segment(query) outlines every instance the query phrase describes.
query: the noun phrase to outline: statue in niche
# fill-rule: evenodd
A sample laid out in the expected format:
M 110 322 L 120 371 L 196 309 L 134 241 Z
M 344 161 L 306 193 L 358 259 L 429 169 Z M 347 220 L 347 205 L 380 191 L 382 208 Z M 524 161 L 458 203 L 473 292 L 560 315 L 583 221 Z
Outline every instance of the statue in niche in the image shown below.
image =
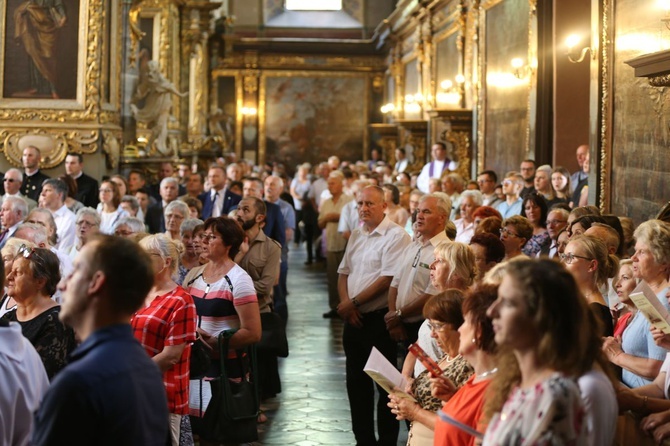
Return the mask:
M 147 144 L 149 148 L 154 147 L 161 155 L 170 156 L 173 149 L 167 146 L 168 126 L 172 104 L 172 93 L 184 98 L 188 93 L 180 93 L 173 84 L 161 74 L 158 63 L 152 60 L 142 62 L 139 83 L 131 101 L 131 110 L 134 117 L 138 122 L 146 123 L 151 130 L 151 135 Z M 144 99 L 144 105 L 141 109 L 137 107 L 137 102 Z
M 225 111 L 220 108 L 212 107 L 212 111 L 208 116 L 208 126 L 211 139 L 221 147 L 225 151 L 234 150 L 235 136 L 234 105 L 226 104 L 224 107 Z

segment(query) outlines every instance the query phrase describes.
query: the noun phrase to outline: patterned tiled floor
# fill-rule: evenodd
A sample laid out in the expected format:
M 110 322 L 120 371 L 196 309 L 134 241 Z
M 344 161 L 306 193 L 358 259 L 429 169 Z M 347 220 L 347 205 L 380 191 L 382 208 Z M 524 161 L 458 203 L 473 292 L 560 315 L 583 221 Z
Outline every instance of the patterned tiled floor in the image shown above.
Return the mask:
M 350 416 L 345 384 L 345 361 L 341 340 L 343 324 L 340 320 L 323 319 L 321 314 L 327 310 L 327 290 L 324 264 L 302 265 L 305 259 L 304 246 L 297 248 L 292 246 L 289 265 L 288 287 L 289 323 L 287 328 L 290 352 L 288 359 L 280 359 L 280 372 L 282 383 L 282 393 L 263 404 L 269 422 L 259 425 L 260 439 L 258 444 L 311 446 L 322 445 L 354 445 L 355 441 L 351 429 Z M 406 430 L 402 422 L 399 445 L 406 443 Z

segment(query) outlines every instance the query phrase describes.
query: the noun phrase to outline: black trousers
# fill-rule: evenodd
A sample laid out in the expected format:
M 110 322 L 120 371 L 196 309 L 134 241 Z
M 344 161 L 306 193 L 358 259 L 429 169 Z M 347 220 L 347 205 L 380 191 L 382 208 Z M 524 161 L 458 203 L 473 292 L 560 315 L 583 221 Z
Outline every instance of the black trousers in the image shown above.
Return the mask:
M 392 364 L 396 363 L 397 345 L 390 337 L 385 325 L 384 316 L 388 310 L 384 309 L 374 312 L 362 314 L 363 326 L 360 328 L 345 323 L 343 334 L 343 345 L 346 357 L 346 371 L 347 389 L 351 412 L 353 430 L 357 446 L 370 446 L 375 445 L 396 446 L 400 424 L 387 406 L 388 398 L 386 392 L 378 385 L 379 398 L 377 402 L 377 428 L 379 440 L 375 437 L 374 416 L 375 403 L 374 398 L 374 382 L 363 370 L 373 346 L 377 348 Z

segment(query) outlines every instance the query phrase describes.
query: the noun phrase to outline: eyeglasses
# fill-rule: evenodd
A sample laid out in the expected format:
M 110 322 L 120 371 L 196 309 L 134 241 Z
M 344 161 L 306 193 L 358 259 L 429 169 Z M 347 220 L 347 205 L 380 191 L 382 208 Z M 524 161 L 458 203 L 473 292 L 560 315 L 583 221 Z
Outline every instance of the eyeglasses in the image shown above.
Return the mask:
M 212 240 L 217 238 L 219 236 L 212 234 L 204 234 L 200 236 L 202 241 L 208 243 Z
M 551 226 L 560 224 L 564 224 L 567 223 L 567 220 L 547 220 L 546 223 L 547 225 L 551 225 Z
M 433 332 L 440 332 L 444 330 L 448 324 L 444 323 L 436 322 L 430 323 L 432 322 L 428 322 L 427 325 L 429 329 Z
M 581 256 L 576 255 L 572 253 L 559 253 L 559 257 L 561 261 L 567 264 L 572 264 L 576 258 L 587 260 L 590 261 L 594 259 L 592 259 L 587 257 Z
M 105 193 L 109 193 L 114 191 L 111 189 L 106 189 L 108 188 L 102 189 L 103 188 L 99 189 L 99 192 Z
M 24 244 L 22 244 L 19 248 L 17 252 L 17 257 L 21 256 L 27 259 L 30 259 L 32 255 L 33 255 L 35 251 L 34 248 L 31 248 Z
M 181 215 L 177 214 L 169 214 L 165 216 L 166 218 L 166 220 L 174 219 L 179 220 L 183 220 L 185 217 Z
M 17 182 L 20 180 L 9 178 L 4 178 L 3 181 L 6 182 L 15 183 L 13 182 Z
M 506 228 L 501 228 L 500 231 L 500 235 L 503 236 L 512 236 L 517 238 L 521 237 L 519 235 L 514 233 L 510 231 Z
M 80 226 L 89 227 L 97 226 L 97 224 L 88 222 L 89 221 L 81 220 L 76 222 L 76 226 Z

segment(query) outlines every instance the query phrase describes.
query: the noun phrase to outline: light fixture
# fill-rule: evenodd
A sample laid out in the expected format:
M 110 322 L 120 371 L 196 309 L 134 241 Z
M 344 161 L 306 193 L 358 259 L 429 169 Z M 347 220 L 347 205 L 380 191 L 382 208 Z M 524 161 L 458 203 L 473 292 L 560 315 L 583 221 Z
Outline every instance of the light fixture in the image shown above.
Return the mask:
M 666 28 L 670 30 L 670 0 L 658 0 L 658 3 L 659 7 L 665 11 L 665 15 L 662 19 L 661 17 L 661 22 L 665 24 Z
M 438 106 L 442 106 L 446 105 L 457 106 L 461 105 L 462 93 L 461 88 L 465 78 L 460 74 L 455 77 L 457 86 L 451 79 L 446 79 L 440 82 L 440 90 L 436 94 L 436 99 Z
M 567 49 L 566 54 L 571 63 L 579 63 L 583 61 L 585 57 L 587 52 L 590 52 L 592 60 L 596 60 L 597 55 L 593 48 L 589 47 L 584 47 L 580 50 L 576 51 L 575 48 L 581 41 L 581 36 L 574 34 L 572 34 L 567 37 L 565 42 Z
M 253 116 L 257 115 L 257 109 L 254 107 L 246 107 L 246 106 L 241 108 L 241 112 L 243 116 Z
M 513 74 L 515 78 L 520 79 L 524 79 L 530 75 L 537 66 L 537 62 L 535 60 L 533 64 L 526 64 L 523 59 L 519 58 L 513 58 L 511 61 L 511 65 L 513 69 Z
M 392 103 L 389 103 L 382 105 L 380 111 L 384 114 L 388 114 L 393 112 L 394 110 L 395 112 L 395 105 Z

